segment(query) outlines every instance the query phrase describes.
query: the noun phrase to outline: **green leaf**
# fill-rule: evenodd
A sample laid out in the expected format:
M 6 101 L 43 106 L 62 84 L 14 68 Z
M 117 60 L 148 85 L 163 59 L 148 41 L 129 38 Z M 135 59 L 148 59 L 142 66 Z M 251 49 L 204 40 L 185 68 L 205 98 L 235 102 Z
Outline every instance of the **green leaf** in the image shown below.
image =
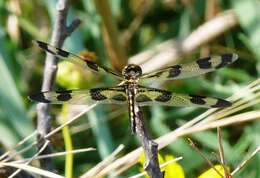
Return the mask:
M 14 141 L 10 144 L 14 145 L 17 141 L 23 137 L 25 137 L 31 133 L 32 131 L 33 133 L 33 127 L 31 122 L 27 116 L 26 117 L 26 112 L 21 95 L 19 93 L 10 72 L 9 71 L 3 59 L 1 53 L 0 56 L 0 79 L 1 83 L 0 88 L 0 107 L 3 114 L 2 113 L 3 118 L 1 118 L 0 122 L 2 122 L 3 126 L 6 122 L 6 124 L 15 136 L 16 136 L 17 140 L 11 139 Z M 6 139 L 10 139 L 5 137 L 0 137 L 0 140 Z M 1 130 L 1 134 L 3 134 L 4 130 Z
M 0 115 L 1 135 L 4 137 L 0 137 L 1 143 L 6 143 L 8 147 L 13 146 L 22 138 L 27 136 L 33 132 L 33 128 L 32 123 L 29 119 L 26 114 L 26 109 L 24 105 L 22 97 L 19 92 L 18 88 L 15 82 L 15 78 L 20 79 L 19 73 L 17 70 L 17 63 L 13 60 L 13 56 L 12 52 L 8 50 L 10 46 L 10 42 L 5 38 L 3 29 L 0 27 L 0 32 L 3 32 L 0 35 L 0 94 Z M 9 142 L 5 141 L 9 139 Z M 6 135 L 6 137 L 3 136 Z

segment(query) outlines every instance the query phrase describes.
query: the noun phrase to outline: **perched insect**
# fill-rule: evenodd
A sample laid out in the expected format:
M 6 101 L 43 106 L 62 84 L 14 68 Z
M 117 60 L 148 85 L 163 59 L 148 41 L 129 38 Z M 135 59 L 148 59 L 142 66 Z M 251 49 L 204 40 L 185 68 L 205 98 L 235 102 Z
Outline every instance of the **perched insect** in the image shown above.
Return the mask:
M 100 103 L 105 104 L 109 103 L 120 104 L 128 104 L 129 115 L 132 125 L 132 130 L 134 131 L 133 124 L 136 117 L 136 106 L 143 106 L 155 104 L 173 106 L 196 106 L 210 108 L 221 108 L 230 106 L 232 104 L 225 100 L 218 98 L 187 94 L 179 94 L 168 91 L 155 88 L 150 88 L 139 85 L 138 83 L 146 79 L 159 80 L 172 80 L 185 78 L 207 73 L 226 66 L 234 62 L 238 57 L 238 55 L 233 53 L 203 58 L 191 63 L 175 65 L 147 74 L 142 74 L 142 70 L 140 66 L 134 64 L 130 64 L 124 67 L 121 74 L 117 73 L 110 69 L 96 64 L 88 59 L 84 58 L 58 48 L 52 46 L 46 43 L 37 40 L 36 43 L 39 47 L 48 52 L 61 59 L 63 59 L 89 69 L 95 72 L 104 73 L 108 73 L 123 81 L 116 86 L 111 88 L 95 88 L 88 90 L 78 90 L 56 91 L 47 91 L 34 94 L 28 97 L 32 100 L 45 103 L 56 104 L 61 104 L 65 103 L 81 105 L 93 103 Z

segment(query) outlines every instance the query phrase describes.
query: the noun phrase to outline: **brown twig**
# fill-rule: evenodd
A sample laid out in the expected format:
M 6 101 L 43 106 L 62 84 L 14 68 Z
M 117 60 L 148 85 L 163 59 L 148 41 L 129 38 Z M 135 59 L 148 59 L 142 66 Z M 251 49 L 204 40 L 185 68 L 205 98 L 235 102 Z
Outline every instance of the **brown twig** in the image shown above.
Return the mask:
M 220 163 L 221 163 L 224 170 L 225 177 L 227 178 L 230 176 L 229 169 L 228 171 L 227 166 L 225 160 L 224 154 L 224 150 L 222 142 L 222 135 L 221 128 L 219 127 L 217 127 L 218 141 L 219 145 L 219 149 Z
M 79 19 L 75 19 L 70 25 L 67 25 L 67 15 L 69 4 L 68 0 L 59 0 L 57 4 L 57 12 L 52 34 L 51 40 L 51 44 L 56 47 L 61 47 L 66 39 L 79 25 L 81 21 Z M 39 133 L 38 140 L 44 139 L 45 135 L 50 132 L 51 126 L 51 122 L 52 120 L 50 114 L 49 116 L 50 105 L 42 103 L 37 104 L 37 118 L 38 116 L 37 125 L 37 129 Z M 42 87 L 42 91 L 48 91 L 52 89 L 57 69 L 57 60 L 52 54 L 47 54 L 45 62 L 45 66 L 44 70 Z M 53 171 L 54 169 L 51 159 L 45 159 L 40 161 L 41 167 L 46 170 Z M 42 154 L 51 154 L 51 148 L 49 145 L 43 152 Z M 42 147 L 42 143 L 43 142 L 39 141 L 38 147 L 39 149 Z
M 145 154 L 146 161 L 144 167 L 144 168 L 147 172 L 150 178 L 163 178 L 164 176 L 164 172 L 161 172 L 159 163 L 158 158 L 158 144 L 151 139 L 145 125 L 142 114 L 139 107 L 136 107 L 137 116 L 135 121 L 136 125 L 136 134 L 139 138 L 142 144 L 143 149 Z
M 192 140 L 193 139 L 188 138 L 189 144 L 190 142 L 191 148 L 192 146 L 194 150 L 211 166 L 212 170 L 213 168 L 217 173 L 217 174 L 223 178 L 224 178 L 222 174 L 215 168 L 213 164 L 207 157 L 207 156 L 204 155 L 198 148 Z

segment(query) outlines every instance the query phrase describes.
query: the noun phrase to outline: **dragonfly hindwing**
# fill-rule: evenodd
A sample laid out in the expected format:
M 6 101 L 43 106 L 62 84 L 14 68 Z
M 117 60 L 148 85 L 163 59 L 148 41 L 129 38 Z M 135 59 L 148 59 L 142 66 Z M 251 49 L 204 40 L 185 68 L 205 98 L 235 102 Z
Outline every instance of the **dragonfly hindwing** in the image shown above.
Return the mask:
M 231 105 L 231 103 L 225 100 L 217 98 L 212 97 L 208 97 L 196 95 L 182 94 L 172 93 L 168 91 L 153 88 L 139 87 L 138 92 L 135 99 L 139 106 L 142 106 L 155 104 L 173 106 L 196 106 L 210 108 L 208 107 L 216 108 L 220 108 L 227 107 Z
M 40 92 L 29 96 L 30 99 L 36 101 L 45 103 L 56 104 L 61 104 L 66 103 L 80 105 L 89 104 L 97 102 L 101 103 L 122 104 L 126 104 L 127 97 L 126 96 L 122 87 L 116 87 L 114 88 L 97 88 L 89 90 L 74 90 L 58 91 L 54 91 Z

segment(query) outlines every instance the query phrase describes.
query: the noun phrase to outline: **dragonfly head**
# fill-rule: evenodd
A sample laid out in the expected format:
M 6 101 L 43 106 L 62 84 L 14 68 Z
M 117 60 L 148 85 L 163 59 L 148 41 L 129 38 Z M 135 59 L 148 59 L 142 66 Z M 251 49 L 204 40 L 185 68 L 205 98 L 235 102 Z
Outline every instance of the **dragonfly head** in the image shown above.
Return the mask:
M 128 64 L 130 65 L 125 66 L 123 70 L 122 71 L 122 75 L 125 77 L 123 78 L 130 80 L 128 79 L 132 79 L 134 80 L 139 78 L 142 74 L 142 70 L 140 66 L 133 64 Z

